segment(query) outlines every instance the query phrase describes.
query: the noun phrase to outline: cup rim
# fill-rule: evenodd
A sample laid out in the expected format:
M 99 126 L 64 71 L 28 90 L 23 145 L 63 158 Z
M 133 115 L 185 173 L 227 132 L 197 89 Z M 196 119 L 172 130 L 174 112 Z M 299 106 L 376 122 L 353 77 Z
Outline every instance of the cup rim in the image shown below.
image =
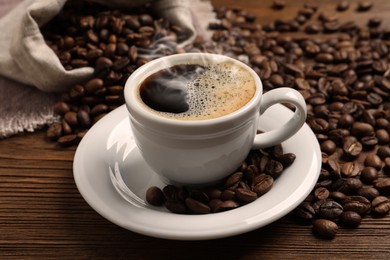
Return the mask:
M 263 92 L 263 86 L 260 78 L 254 70 L 244 63 L 238 60 L 225 55 L 208 53 L 180 53 L 161 57 L 151 61 L 143 65 L 133 72 L 127 80 L 125 84 L 124 93 L 125 103 L 131 119 L 138 121 L 143 125 L 147 125 L 156 127 L 163 126 L 165 130 L 168 128 L 175 132 L 191 128 L 195 133 L 206 126 L 212 126 L 216 130 L 223 130 L 227 128 L 226 123 L 230 124 L 228 128 L 246 121 L 237 119 L 246 118 L 254 113 L 253 109 L 259 111 L 260 102 Z M 153 113 L 143 108 L 138 104 L 137 93 L 140 83 L 150 75 L 160 70 L 174 65 L 186 63 L 194 63 L 199 60 L 205 60 L 216 59 L 230 61 L 246 69 L 252 76 L 255 82 L 256 90 L 249 102 L 239 109 L 229 114 L 214 118 L 198 120 L 180 120 L 161 116 L 157 116 Z

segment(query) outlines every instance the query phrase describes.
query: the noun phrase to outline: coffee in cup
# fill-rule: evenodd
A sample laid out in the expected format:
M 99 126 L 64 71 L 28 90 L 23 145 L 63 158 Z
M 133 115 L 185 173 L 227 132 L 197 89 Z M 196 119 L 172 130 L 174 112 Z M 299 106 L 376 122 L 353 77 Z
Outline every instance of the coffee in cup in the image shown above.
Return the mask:
M 169 67 L 159 71 L 147 77 L 141 84 L 139 90 L 139 101 L 146 105 L 144 109 L 149 109 L 157 115 L 174 119 L 183 120 L 202 120 L 220 117 L 238 110 L 250 101 L 254 95 L 256 90 L 255 81 L 251 74 L 246 70 L 238 66 L 231 62 L 224 62 L 220 63 L 190 64 L 180 64 Z

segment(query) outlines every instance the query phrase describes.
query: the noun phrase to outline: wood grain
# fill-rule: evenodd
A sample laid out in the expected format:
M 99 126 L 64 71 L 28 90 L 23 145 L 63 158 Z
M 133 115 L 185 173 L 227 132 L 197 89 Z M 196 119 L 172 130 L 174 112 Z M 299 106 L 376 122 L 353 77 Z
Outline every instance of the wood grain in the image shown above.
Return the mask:
M 295 258 L 326 259 L 388 259 L 390 255 L 390 215 L 383 218 L 364 218 L 362 225 L 357 229 L 341 229 L 335 240 L 320 240 L 311 235 L 311 227 L 297 224 L 291 216 L 287 216 L 263 228 L 238 236 L 208 241 L 178 241 L 157 239 L 137 234 L 114 225 L 95 212 L 84 200 L 79 193 L 73 180 L 72 165 L 75 147 L 61 148 L 45 140 L 44 130 L 33 133 L 28 133 L 0 140 L 0 259 L 163 259 L 167 258 L 178 259 L 223 259 L 291 259 Z M 269 22 L 276 17 L 294 15 L 304 1 L 287 1 L 286 9 L 279 11 L 272 11 L 269 7 L 272 1 L 254 1 L 212 0 L 215 6 L 241 7 L 255 14 L 260 22 Z M 342 18 L 355 20 L 363 25 L 370 15 L 379 15 L 387 21 L 390 8 L 390 1 L 375 1 L 375 5 L 370 13 L 356 13 L 351 10 Z M 333 10 L 337 1 L 320 1 L 324 9 Z M 351 1 L 351 8 L 355 7 L 357 1 Z M 306 1 L 319 4 L 319 1 Z

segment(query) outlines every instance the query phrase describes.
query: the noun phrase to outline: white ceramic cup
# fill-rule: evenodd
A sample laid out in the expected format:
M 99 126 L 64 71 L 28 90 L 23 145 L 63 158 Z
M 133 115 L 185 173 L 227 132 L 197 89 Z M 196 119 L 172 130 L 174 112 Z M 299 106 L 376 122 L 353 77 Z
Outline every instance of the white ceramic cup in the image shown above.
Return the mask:
M 258 75 L 246 64 L 226 56 L 214 54 L 200 53 L 186 53 L 163 57 L 152 61 L 138 68 L 128 79 L 125 86 L 124 94 L 135 142 L 148 165 L 167 182 L 182 185 L 194 185 L 211 183 L 222 179 L 235 171 L 246 157 L 251 149 L 255 149 L 272 146 L 281 143 L 296 133 L 304 123 L 306 118 L 306 104 L 300 93 L 290 88 L 280 88 L 269 91 L 263 95 L 262 83 Z M 163 117 L 146 109 L 140 104 L 139 93 L 140 84 L 149 76 L 163 69 L 182 64 L 212 64 L 218 62 L 232 62 L 250 72 L 255 82 L 256 87 L 255 94 L 249 102 L 238 110 L 226 115 L 212 119 L 200 120 L 182 120 Z M 265 133 L 256 134 L 259 123 L 259 116 L 268 108 L 277 103 L 290 103 L 296 107 L 294 114 L 288 122 L 279 128 Z

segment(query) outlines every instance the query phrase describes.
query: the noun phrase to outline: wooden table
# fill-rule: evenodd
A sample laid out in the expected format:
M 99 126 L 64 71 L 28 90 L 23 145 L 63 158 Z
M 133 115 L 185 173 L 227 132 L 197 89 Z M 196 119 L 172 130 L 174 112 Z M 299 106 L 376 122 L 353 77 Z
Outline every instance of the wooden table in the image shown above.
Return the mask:
M 289 217 L 285 217 L 263 228 L 244 234 L 233 237 L 208 241 L 175 241 L 152 238 L 128 231 L 111 223 L 99 215 L 86 203 L 77 190 L 73 177 L 72 164 L 75 148 L 61 148 L 45 140 L 45 131 L 36 131 L 0 140 L 0 259 L 21 258 L 37 258 L 96 259 L 103 258 L 140 259 L 183 258 L 200 259 L 204 258 L 229 259 L 267 259 L 272 258 L 285 259 L 302 257 L 319 259 L 350 258 L 388 259 L 390 255 L 390 216 L 374 219 L 365 217 L 359 229 L 342 229 L 334 240 L 319 240 L 311 234 L 311 227 L 298 224 Z M 218 6 L 241 7 L 250 11 L 258 16 L 259 21 L 270 21 L 276 17 L 293 16 L 304 1 L 289 2 L 283 11 L 276 12 L 269 8 L 271 1 L 254 1 L 213 0 L 213 5 Z M 368 13 L 352 16 L 352 11 L 347 13 L 348 18 L 363 24 L 366 18 L 375 15 L 385 16 L 390 10 L 390 1 L 375 1 L 375 7 Z M 333 9 L 336 1 L 320 1 L 324 9 Z

